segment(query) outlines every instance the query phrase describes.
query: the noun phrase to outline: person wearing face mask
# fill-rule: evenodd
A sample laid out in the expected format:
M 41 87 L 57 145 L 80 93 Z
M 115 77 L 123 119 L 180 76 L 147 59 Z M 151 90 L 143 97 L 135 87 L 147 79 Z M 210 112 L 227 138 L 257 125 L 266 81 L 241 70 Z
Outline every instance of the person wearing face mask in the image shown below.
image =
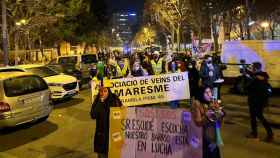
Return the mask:
M 213 63 L 212 57 L 208 56 L 205 62 L 202 66 L 200 70 L 200 78 L 201 76 L 203 86 L 207 86 L 212 88 L 215 87 L 215 81 L 216 81 L 221 78 L 221 73 L 219 72 L 221 72 L 218 65 Z
M 105 81 L 101 81 L 101 83 L 98 94 L 92 105 L 91 112 L 90 110 L 90 115 L 92 119 L 96 120 L 96 127 L 94 139 L 94 150 L 97 154 L 98 158 L 108 158 L 109 138 L 109 120 L 110 108 L 113 107 L 122 107 L 122 104 L 120 100 L 116 95 L 111 92 L 110 87 L 113 87 L 112 82 L 111 84 L 109 80 L 103 80 Z
M 132 76 L 137 77 L 144 76 L 145 74 L 143 69 L 141 65 L 140 66 L 140 62 L 135 62 L 133 65 L 132 71 L 131 74 Z
M 127 63 L 126 65 L 126 61 L 125 63 L 124 59 L 120 59 L 116 65 L 117 76 L 115 77 L 120 78 L 127 77 L 129 73 L 129 67 Z
M 203 135 L 203 158 L 220 158 L 221 156 L 219 147 L 223 145 L 223 143 L 221 135 L 221 123 L 225 115 L 225 113 L 223 109 L 219 104 L 219 103 L 213 100 L 213 96 L 212 89 L 209 87 L 203 87 L 199 89 L 199 95 L 195 98 L 198 100 L 193 100 L 192 103 L 192 109 L 191 107 L 192 115 L 193 119 L 196 125 L 202 127 Z
M 258 62 L 254 62 L 252 66 L 253 66 L 252 72 L 246 72 L 250 74 L 251 79 L 250 83 L 248 87 L 248 99 L 249 109 L 251 121 L 251 133 L 246 137 L 249 138 L 258 139 L 257 124 L 257 118 L 262 123 L 267 132 L 267 136 L 265 140 L 267 142 L 272 142 L 273 140 L 273 134 L 272 129 L 270 125 L 266 119 L 264 117 L 263 112 L 265 107 L 267 106 L 269 97 L 271 95 L 272 91 L 271 92 L 271 87 L 268 82 L 269 76 L 267 73 L 262 71 L 262 64 Z
M 168 72 L 171 73 L 175 73 L 179 72 L 178 66 L 175 60 L 171 60 L 173 61 L 169 62 L 168 67 Z
M 198 95 L 199 83 L 200 78 L 199 73 L 199 72 L 196 67 L 196 61 L 191 61 L 188 66 L 189 77 L 190 93 L 192 97 L 196 97 Z
M 163 58 L 160 57 L 160 53 L 157 51 L 155 51 L 153 55 L 153 59 L 151 61 L 151 65 L 153 73 L 151 74 L 156 75 L 158 75 L 164 73 L 165 68 L 165 64 Z

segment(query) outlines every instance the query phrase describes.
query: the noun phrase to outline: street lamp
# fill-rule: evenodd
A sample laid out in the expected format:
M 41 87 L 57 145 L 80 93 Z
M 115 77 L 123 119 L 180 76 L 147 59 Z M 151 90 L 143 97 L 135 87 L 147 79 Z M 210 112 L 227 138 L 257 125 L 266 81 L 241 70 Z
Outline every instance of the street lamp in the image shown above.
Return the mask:
M 26 25 L 27 24 L 27 20 L 25 19 L 21 19 L 20 22 L 21 24 Z
M 265 21 L 266 22 L 262 22 L 261 25 L 261 27 L 265 28 L 269 27 L 269 23 Z
M 26 19 L 22 19 L 20 20 L 15 22 L 16 26 L 20 26 L 25 25 L 28 23 Z
M 265 21 L 261 23 L 262 30 L 263 40 L 265 40 L 265 30 L 269 27 L 269 23 L 266 21 Z
M 21 26 L 22 25 L 21 22 L 16 22 L 16 24 L 15 22 L 16 26 Z
M 144 29 L 144 33 L 148 33 L 148 28 L 146 26 Z
M 15 22 L 15 24 L 17 27 L 17 29 L 19 32 L 18 32 L 14 35 L 16 36 L 15 39 L 15 58 L 14 56 L 15 65 L 18 65 L 18 53 L 17 55 L 18 51 L 17 53 L 18 49 L 18 45 L 17 41 L 18 43 L 19 34 L 20 30 L 22 29 L 19 27 L 26 25 L 28 24 L 26 23 L 28 23 L 26 19 L 22 19 L 20 20 Z

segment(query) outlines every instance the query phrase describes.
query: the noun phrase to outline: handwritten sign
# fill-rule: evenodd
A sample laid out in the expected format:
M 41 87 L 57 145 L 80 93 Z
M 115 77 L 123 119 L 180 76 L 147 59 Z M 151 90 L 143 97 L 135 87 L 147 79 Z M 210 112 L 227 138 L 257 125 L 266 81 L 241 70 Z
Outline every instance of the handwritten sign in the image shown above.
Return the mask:
M 112 158 L 184 158 L 202 158 L 202 129 L 194 124 L 192 117 L 190 112 L 183 109 L 175 109 L 177 110 L 170 109 L 129 107 L 131 108 L 112 108 L 110 118 L 110 134 L 109 157 Z

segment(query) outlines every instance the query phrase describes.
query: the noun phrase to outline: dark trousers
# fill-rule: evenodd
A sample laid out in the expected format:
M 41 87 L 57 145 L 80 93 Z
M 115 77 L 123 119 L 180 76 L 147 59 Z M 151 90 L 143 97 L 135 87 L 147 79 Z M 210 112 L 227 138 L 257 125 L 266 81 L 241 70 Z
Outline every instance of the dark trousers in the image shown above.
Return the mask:
M 267 132 L 268 137 L 269 136 L 272 136 L 273 134 L 272 130 L 269 123 L 267 121 L 264 117 L 263 113 L 264 107 L 265 106 L 260 105 L 256 105 L 257 104 L 253 105 L 249 105 L 250 114 L 251 122 L 252 134 L 256 136 L 258 135 L 257 126 L 257 119 L 262 123 Z
M 203 158 L 221 158 L 220 153 L 219 147 L 218 146 L 212 151 L 210 150 L 209 145 L 211 144 L 209 140 L 204 136 L 203 139 Z
M 98 158 L 108 158 L 108 156 L 109 155 L 105 154 L 98 153 L 97 156 L 98 154 Z

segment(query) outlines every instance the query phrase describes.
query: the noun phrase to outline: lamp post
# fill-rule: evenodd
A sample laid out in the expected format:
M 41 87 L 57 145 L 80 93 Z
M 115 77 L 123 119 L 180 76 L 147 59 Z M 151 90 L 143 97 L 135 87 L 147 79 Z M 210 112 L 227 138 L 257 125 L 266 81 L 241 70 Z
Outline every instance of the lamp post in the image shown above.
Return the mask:
M 265 21 L 261 23 L 262 31 L 263 40 L 265 40 L 266 39 L 265 34 L 265 30 L 269 27 L 269 23 Z
M 18 43 L 19 37 L 19 33 L 21 28 L 19 27 L 26 25 L 28 23 L 27 20 L 23 19 L 20 20 L 15 22 L 16 28 L 17 26 L 17 31 L 15 35 L 15 55 L 14 59 L 15 65 L 18 65 L 18 60 L 19 62 L 18 57 L 18 52 L 17 52 L 19 49 Z

